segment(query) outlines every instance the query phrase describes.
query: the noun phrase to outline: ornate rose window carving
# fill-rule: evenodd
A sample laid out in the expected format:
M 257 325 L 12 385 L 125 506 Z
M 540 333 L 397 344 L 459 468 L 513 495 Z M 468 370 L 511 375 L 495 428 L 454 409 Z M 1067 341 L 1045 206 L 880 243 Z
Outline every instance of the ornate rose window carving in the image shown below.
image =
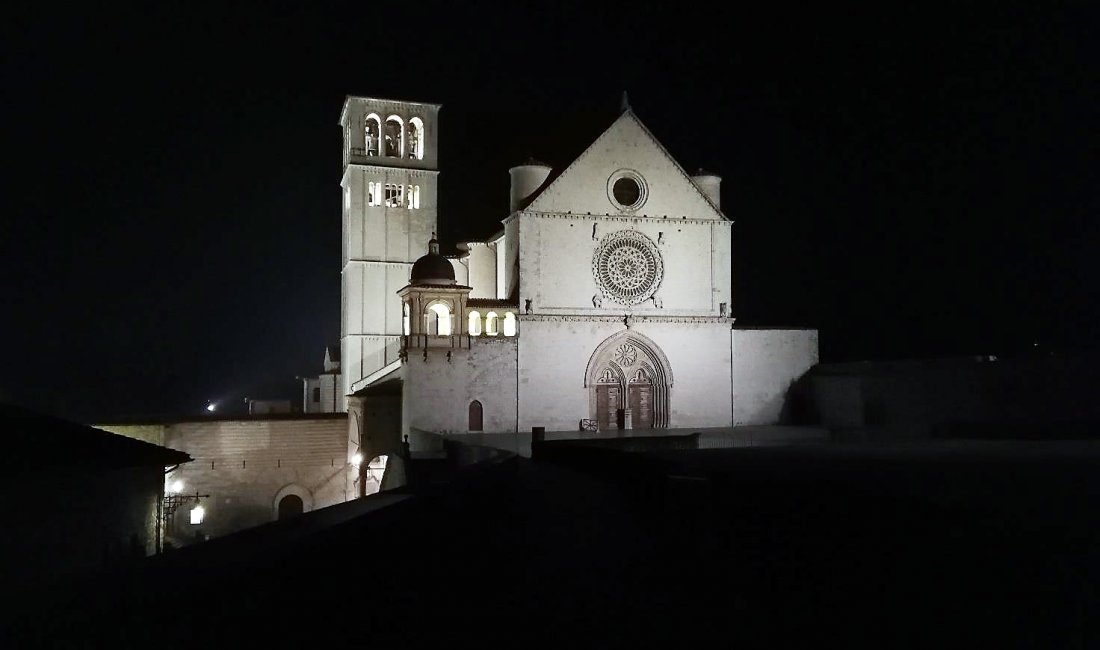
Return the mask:
M 659 287 L 663 277 L 663 263 L 658 248 L 652 240 L 638 231 L 625 230 L 607 234 L 600 243 L 593 256 L 593 272 L 596 282 L 604 296 L 623 305 L 634 305 L 649 299 Z

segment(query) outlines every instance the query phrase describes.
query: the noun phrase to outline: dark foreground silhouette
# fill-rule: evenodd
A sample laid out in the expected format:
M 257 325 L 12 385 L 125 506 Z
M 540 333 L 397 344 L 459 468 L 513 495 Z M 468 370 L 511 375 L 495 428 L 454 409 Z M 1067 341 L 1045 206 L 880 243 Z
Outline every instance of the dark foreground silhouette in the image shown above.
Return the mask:
M 1100 540 L 1093 506 L 1100 497 L 1100 443 L 954 443 L 881 446 L 811 446 L 769 449 L 658 451 L 648 454 L 559 454 L 556 461 L 509 460 L 486 464 L 428 486 L 425 468 L 413 497 L 376 512 L 299 535 L 259 532 L 206 542 L 27 601 L 6 629 L 20 644 L 123 648 L 142 643 L 184 648 L 268 644 L 278 647 L 416 647 L 461 645 L 608 646 L 705 643 L 719 646 L 830 642 L 863 647 L 1096 647 Z

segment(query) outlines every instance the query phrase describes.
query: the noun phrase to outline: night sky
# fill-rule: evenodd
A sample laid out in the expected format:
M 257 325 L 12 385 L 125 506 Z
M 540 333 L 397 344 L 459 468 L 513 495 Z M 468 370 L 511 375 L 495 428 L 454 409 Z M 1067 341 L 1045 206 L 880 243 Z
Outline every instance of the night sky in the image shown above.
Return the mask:
M 245 398 L 297 397 L 295 376 L 320 372 L 324 346 L 339 337 L 341 105 L 347 93 L 441 103 L 440 234 L 445 246 L 491 234 L 508 211 L 508 167 L 533 156 L 560 168 L 614 121 L 625 89 L 638 116 L 689 172 L 702 167 L 723 176 L 723 209 L 734 223 L 734 314 L 740 324 L 817 326 L 824 361 L 983 354 L 1068 353 L 1097 345 L 1100 214 L 1100 11 L 1079 4 L 1062 9 L 956 6 L 939 12 L 922 3 L 873 15 L 838 9 L 816 15 L 788 6 L 768 13 L 714 12 L 688 4 L 628 5 L 601 13 L 589 3 L 540 3 L 542 9 L 506 12 L 470 2 L 439 11 L 423 3 L 358 2 L 197 8 L 194 3 L 122 10 L 37 3 L 6 10 L 1 33 L 6 186 L 0 218 L 0 398 L 79 419 L 198 413 L 209 399 L 237 409 Z

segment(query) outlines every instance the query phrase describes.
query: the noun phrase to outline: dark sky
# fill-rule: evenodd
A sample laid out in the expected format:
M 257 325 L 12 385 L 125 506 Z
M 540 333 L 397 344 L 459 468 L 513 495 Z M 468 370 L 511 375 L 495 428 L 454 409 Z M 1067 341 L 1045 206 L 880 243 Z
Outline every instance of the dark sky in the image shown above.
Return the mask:
M 490 234 L 507 212 L 508 167 L 532 155 L 560 167 L 614 120 L 624 88 L 637 114 L 688 170 L 705 167 L 723 176 L 723 208 L 734 221 L 734 313 L 739 323 L 818 326 L 824 360 L 1023 353 L 1034 345 L 1068 351 L 1097 344 L 1100 234 L 1099 13 L 1083 3 L 1056 8 L 955 5 L 940 12 L 923 3 L 872 15 L 838 9 L 815 16 L 787 6 L 766 13 L 633 3 L 602 13 L 590 3 L 540 3 L 541 9 L 503 11 L 473 2 L 435 11 L 426 5 L 358 2 L 196 8 L 193 3 L 111 9 L 36 3 L 7 10 L 2 29 L 6 188 L 0 221 L 0 341 L 0 397 L 80 419 L 198 412 L 209 398 L 236 405 L 246 397 L 291 396 L 295 376 L 319 372 L 324 345 L 339 338 L 340 140 L 337 118 L 346 93 L 441 103 L 441 235 L 445 244 Z

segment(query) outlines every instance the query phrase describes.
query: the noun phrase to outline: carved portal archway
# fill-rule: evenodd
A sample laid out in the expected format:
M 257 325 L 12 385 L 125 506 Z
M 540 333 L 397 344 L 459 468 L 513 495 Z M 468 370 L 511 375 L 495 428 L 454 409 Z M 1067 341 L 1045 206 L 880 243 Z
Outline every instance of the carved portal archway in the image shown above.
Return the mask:
M 598 346 L 590 358 L 586 371 L 585 386 L 589 393 L 589 418 L 598 422 L 600 429 L 633 428 L 665 428 L 669 426 L 670 396 L 673 379 L 672 371 L 666 356 L 652 340 L 634 331 L 627 331 L 608 338 Z

